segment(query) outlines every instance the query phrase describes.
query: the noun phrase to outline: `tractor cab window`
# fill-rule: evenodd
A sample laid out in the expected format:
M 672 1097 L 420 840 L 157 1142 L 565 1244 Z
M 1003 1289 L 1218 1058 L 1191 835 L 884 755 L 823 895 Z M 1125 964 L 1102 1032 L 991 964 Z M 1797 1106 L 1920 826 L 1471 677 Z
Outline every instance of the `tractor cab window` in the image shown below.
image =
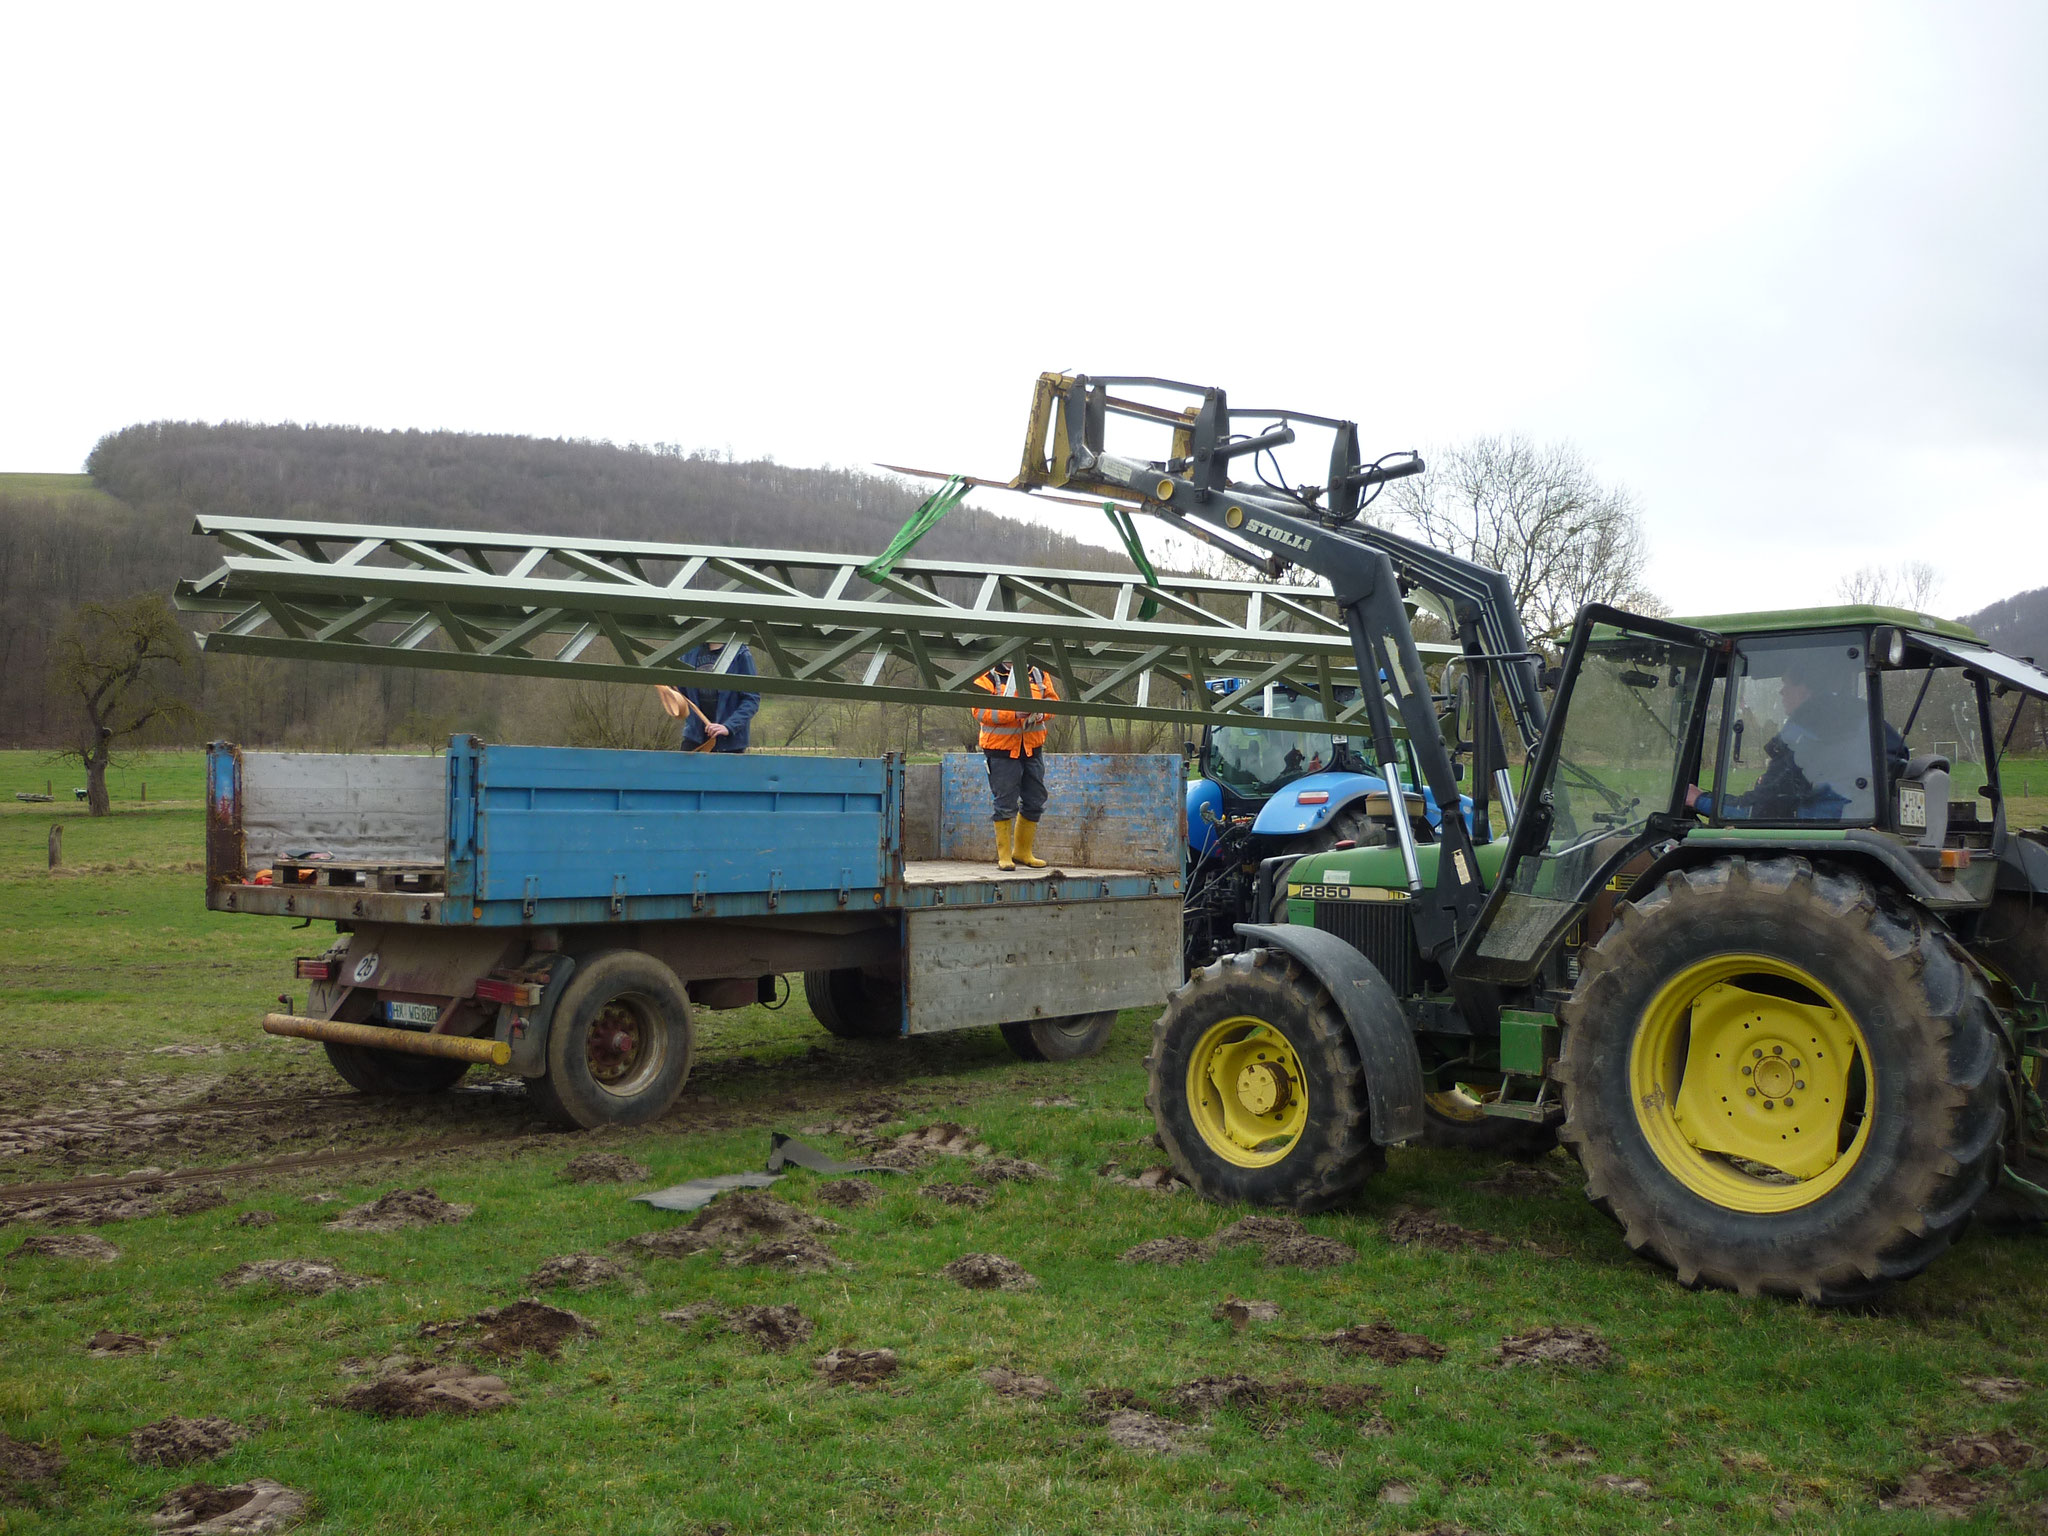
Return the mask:
M 1990 821 L 1990 804 L 1974 798 L 1976 789 L 1990 782 L 1982 728 L 1980 684 L 1958 665 L 1896 668 L 1882 673 L 1882 687 L 1887 789 L 1889 793 L 1911 766 L 1932 759 L 1946 759 L 1950 773 L 1950 819 L 1964 823 Z
M 1870 696 L 1862 635 L 1858 632 L 1828 632 L 1804 635 L 1782 635 L 1740 643 L 1731 668 L 1733 706 L 1723 778 L 1726 792 L 1701 799 L 1697 808 L 1720 819 L 1771 822 L 1869 823 L 1875 819 L 1881 773 L 1874 760 Z
M 1325 717 L 1320 699 L 1275 686 L 1261 701 L 1259 715 L 1247 717 L 1246 723 L 1217 727 L 1210 733 L 1208 774 L 1232 792 L 1251 799 L 1270 796 L 1292 780 L 1324 771 L 1373 772 L 1376 759 L 1368 737 L 1273 728 L 1260 722 L 1265 719 L 1320 721 Z M 1347 704 L 1356 697 L 1355 690 L 1339 690 L 1339 703 Z M 1412 770 L 1404 766 L 1404 770 L 1412 787 Z
M 1693 740 L 1709 655 L 1700 644 L 1649 633 L 1595 633 L 1561 691 L 1539 767 L 1512 836 L 1507 865 L 1481 929 L 1458 964 L 1462 971 L 1488 980 L 1526 981 L 1614 866 L 1642 838 L 1652 815 L 1668 814 L 1685 799 L 1679 777 Z

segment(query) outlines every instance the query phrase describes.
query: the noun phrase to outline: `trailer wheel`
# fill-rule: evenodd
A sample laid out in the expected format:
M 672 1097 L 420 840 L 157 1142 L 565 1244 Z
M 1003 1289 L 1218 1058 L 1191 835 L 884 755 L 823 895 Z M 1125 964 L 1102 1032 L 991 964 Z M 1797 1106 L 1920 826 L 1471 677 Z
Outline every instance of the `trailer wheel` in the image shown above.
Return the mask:
M 821 1026 L 839 1038 L 866 1039 L 894 1037 L 900 1032 L 902 1013 L 901 989 L 898 983 L 880 981 L 855 968 L 804 972 L 804 990 L 808 1005 Z
M 1084 1059 L 1098 1053 L 1107 1041 L 1116 1021 L 1116 1011 L 1098 1012 L 1000 1025 L 1002 1036 L 1015 1055 L 1026 1062 L 1064 1062 Z
M 351 1086 L 366 1094 L 378 1096 L 423 1096 L 446 1091 L 462 1078 L 472 1063 L 456 1060 L 323 1041 L 323 1047 L 332 1066 Z
M 1558 1071 L 1568 1111 L 1562 1137 L 1580 1155 L 1592 1200 L 1621 1224 L 1631 1249 L 1674 1270 L 1681 1285 L 1794 1295 L 1822 1305 L 1857 1301 L 1924 1270 L 1960 1233 L 1997 1169 L 2004 1118 L 1996 1017 L 1986 992 L 1941 931 L 1899 910 L 1866 881 L 1788 858 L 1753 863 L 1739 858 L 1675 874 L 1659 889 L 1623 908 L 1597 945 L 1583 952 Z
M 581 963 L 558 1001 L 549 1031 L 545 1076 L 528 1080 L 528 1093 L 545 1115 L 557 1123 L 591 1129 L 609 1125 L 632 1125 L 655 1119 L 670 1109 L 688 1076 L 694 1049 L 693 1020 L 685 988 L 665 965 L 642 952 L 619 949 Z
M 1426 1093 L 1424 1100 L 1424 1143 L 1431 1146 L 1469 1150 L 1525 1160 L 1542 1157 L 1558 1143 L 1556 1127 L 1485 1114 L 1483 1105 L 1499 1090 L 1452 1082 Z
M 1172 996 L 1154 1027 L 1146 1098 L 1175 1169 L 1206 1199 L 1315 1211 L 1336 1205 L 1384 1166 L 1384 1152 L 1371 1138 L 1361 1063 L 1354 1041 L 1334 1001 L 1313 976 L 1277 950 L 1258 949 L 1225 958 L 1198 972 Z

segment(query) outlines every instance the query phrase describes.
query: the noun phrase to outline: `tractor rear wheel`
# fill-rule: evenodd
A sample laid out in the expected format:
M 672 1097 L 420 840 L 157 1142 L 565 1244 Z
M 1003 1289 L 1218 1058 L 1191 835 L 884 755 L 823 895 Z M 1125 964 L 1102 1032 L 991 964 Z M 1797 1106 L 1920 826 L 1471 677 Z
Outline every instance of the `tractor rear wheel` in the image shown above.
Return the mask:
M 1865 880 L 1790 857 L 1757 862 L 1737 858 L 1675 874 L 1658 889 L 1618 910 L 1614 924 L 1582 956 L 1558 1070 L 1568 1112 L 1561 1135 L 1583 1162 L 1590 1197 L 1622 1226 L 1629 1247 L 1674 1271 L 1681 1284 L 1793 1295 L 1824 1304 L 1858 1301 L 1923 1270 L 1957 1237 L 1997 1170 L 2004 1119 L 1996 1014 L 1980 982 L 1939 930 L 1900 911 Z
M 902 1017 L 901 985 L 871 977 L 856 967 L 804 973 L 804 991 L 808 1005 L 820 1025 L 835 1036 L 847 1039 L 870 1039 L 891 1037 L 899 1034 Z
M 1203 969 L 1173 994 L 1154 1027 L 1147 1095 L 1164 1147 L 1180 1175 L 1206 1199 L 1314 1211 L 1334 1206 L 1384 1166 L 1384 1151 L 1370 1137 L 1361 1061 L 1348 1028 L 1322 983 L 1278 950 L 1258 949 L 1225 958 Z

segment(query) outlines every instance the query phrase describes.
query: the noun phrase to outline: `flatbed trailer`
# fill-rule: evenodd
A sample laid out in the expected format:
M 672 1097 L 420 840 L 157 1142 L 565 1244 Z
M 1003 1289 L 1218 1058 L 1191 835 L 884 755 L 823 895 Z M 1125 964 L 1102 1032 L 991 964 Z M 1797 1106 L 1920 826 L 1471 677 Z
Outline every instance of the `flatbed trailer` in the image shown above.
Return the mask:
M 939 762 L 505 746 L 459 736 L 439 755 L 256 753 L 218 742 L 208 750 L 207 905 L 217 911 L 334 923 L 335 943 L 296 964 L 306 1002 L 265 1017 L 267 1031 L 321 1040 L 338 1072 L 365 1092 L 424 1093 L 447 1088 L 478 1061 L 511 1068 L 553 1119 L 588 1127 L 641 1122 L 665 1112 L 689 1075 L 696 1011 L 770 1002 L 797 972 L 822 1025 L 842 1037 L 888 1037 L 995 1025 L 1027 1059 L 1072 1059 L 1098 1050 L 1120 1008 L 1160 1004 L 1181 979 L 1182 762 L 1175 756 L 1062 754 L 1048 759 L 1051 802 L 1039 845 L 1046 869 L 996 870 L 980 755 L 952 755 Z

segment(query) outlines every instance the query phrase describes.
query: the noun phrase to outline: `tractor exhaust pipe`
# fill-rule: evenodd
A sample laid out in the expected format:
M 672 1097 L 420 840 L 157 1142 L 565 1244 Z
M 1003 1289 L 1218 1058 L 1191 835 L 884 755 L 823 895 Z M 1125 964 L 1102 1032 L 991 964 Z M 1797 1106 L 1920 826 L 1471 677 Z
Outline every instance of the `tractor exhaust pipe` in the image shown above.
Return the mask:
M 322 1020 L 293 1014 L 271 1013 L 265 1015 L 261 1024 L 265 1032 L 278 1035 L 502 1066 L 509 1064 L 510 1044 L 491 1039 L 436 1034 L 331 1020 Z

